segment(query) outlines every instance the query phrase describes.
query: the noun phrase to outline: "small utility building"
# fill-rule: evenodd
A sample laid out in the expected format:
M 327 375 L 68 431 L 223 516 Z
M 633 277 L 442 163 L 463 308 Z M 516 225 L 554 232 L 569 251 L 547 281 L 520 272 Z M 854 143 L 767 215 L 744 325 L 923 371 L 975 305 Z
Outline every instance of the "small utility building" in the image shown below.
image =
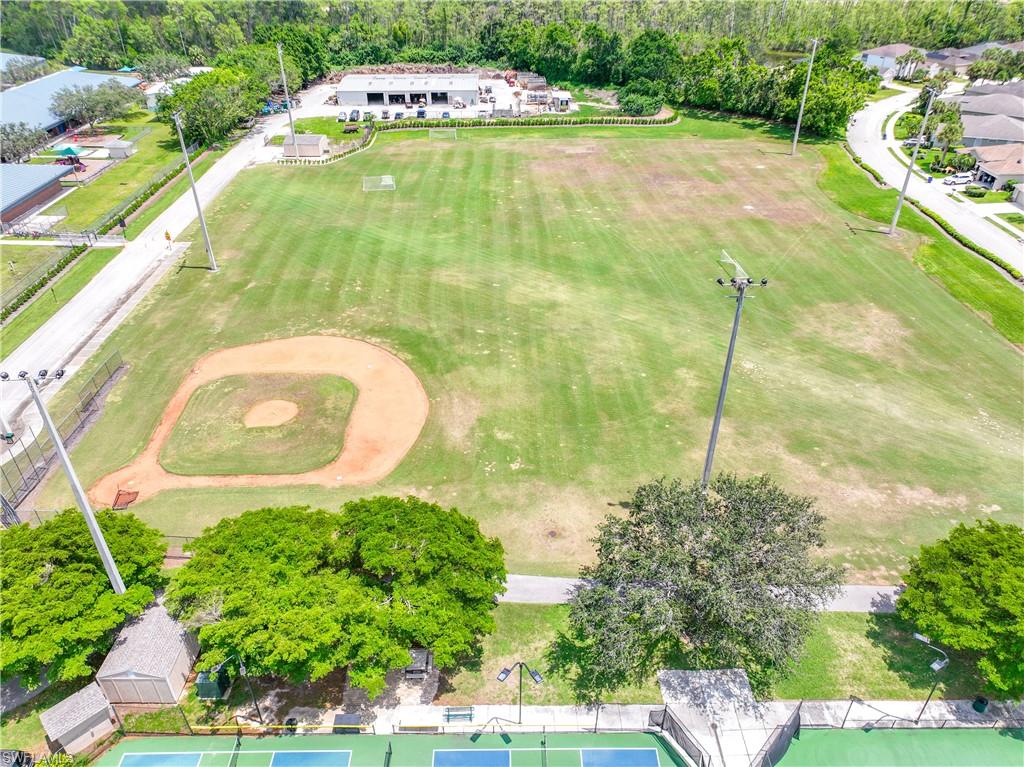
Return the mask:
M 283 148 L 285 157 L 320 157 L 328 151 L 329 145 L 327 136 L 322 134 L 298 134 L 294 137 L 289 133 L 284 138 Z
M 96 675 L 96 680 L 111 703 L 153 703 L 172 704 L 178 701 L 198 654 L 198 645 L 194 637 L 178 622 L 171 617 L 160 601 L 152 605 L 140 616 L 122 629 Z
M 61 178 L 73 172 L 74 167 L 65 165 L 37 165 L 2 163 L 0 167 L 0 221 L 8 223 L 42 207 L 62 192 Z
M 337 90 L 338 105 L 395 107 L 409 104 L 414 106 L 423 100 L 428 106 L 453 105 L 458 98 L 468 106 L 475 106 L 478 100 L 479 88 L 479 74 L 425 74 L 411 75 L 389 74 L 353 74 L 344 76 Z
M 63 749 L 69 754 L 73 755 L 84 750 L 97 740 L 113 732 L 116 727 L 116 721 L 112 707 L 95 681 L 40 714 L 40 721 L 46 733 L 49 746 L 53 752 Z

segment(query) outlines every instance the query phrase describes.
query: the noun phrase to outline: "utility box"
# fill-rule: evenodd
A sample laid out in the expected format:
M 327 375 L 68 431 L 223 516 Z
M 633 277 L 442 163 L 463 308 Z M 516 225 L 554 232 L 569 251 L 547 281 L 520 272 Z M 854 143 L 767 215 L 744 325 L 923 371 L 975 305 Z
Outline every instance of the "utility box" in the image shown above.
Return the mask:
M 429 650 L 422 648 L 414 648 L 409 650 L 412 662 L 403 669 L 404 679 L 412 681 L 419 681 L 425 679 L 431 671 L 433 667 L 432 658 L 432 654 Z
M 196 696 L 200 699 L 207 700 L 222 699 L 230 686 L 230 681 L 227 671 L 222 668 L 215 674 L 205 671 L 198 673 L 195 683 Z

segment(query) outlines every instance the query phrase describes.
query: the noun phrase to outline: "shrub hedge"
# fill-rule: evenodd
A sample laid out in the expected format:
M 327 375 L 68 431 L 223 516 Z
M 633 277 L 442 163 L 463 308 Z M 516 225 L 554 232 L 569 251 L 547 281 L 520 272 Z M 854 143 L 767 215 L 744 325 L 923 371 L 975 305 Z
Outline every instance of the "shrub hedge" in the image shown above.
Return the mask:
M 1010 264 L 992 252 L 978 245 L 960 233 L 937 213 L 922 205 L 916 200 L 908 197 L 907 201 L 914 205 L 914 207 L 937 224 L 951 237 L 963 246 L 988 260 L 1006 272 L 1017 281 L 1022 281 L 1022 273 Z
M 60 259 L 39 279 L 20 293 L 13 301 L 0 310 L 0 321 L 5 320 L 44 288 L 51 281 L 91 246 L 85 244 L 72 247 L 65 256 Z
M 511 118 L 463 118 L 441 119 L 420 119 L 412 118 L 395 121 L 378 121 L 374 123 L 374 130 L 388 130 L 421 128 L 521 127 L 556 125 L 563 126 L 614 125 L 659 125 L 671 123 L 678 118 L 674 113 L 666 117 L 592 116 L 570 116 Z

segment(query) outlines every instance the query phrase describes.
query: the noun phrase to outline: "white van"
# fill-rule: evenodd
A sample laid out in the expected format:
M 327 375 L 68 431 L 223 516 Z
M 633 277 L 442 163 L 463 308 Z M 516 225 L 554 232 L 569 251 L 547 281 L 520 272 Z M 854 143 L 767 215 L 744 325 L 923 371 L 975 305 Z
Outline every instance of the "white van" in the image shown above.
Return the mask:
M 950 185 L 967 184 L 973 180 L 973 172 L 962 172 L 947 177 L 943 180 L 943 184 Z

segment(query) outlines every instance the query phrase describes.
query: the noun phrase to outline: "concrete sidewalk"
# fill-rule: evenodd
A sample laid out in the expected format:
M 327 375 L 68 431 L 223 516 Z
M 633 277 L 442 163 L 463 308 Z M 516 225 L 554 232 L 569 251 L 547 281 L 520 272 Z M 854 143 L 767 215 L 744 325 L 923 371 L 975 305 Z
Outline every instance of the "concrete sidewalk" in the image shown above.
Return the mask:
M 509 574 L 506 582 L 507 590 L 505 594 L 499 597 L 500 601 L 516 603 L 547 604 L 561 604 L 567 602 L 573 590 L 584 581 L 577 579 L 558 577 L 519 575 Z M 841 595 L 823 607 L 823 611 L 838 612 L 889 613 L 894 612 L 896 599 L 901 589 L 897 586 L 847 585 L 843 587 Z

